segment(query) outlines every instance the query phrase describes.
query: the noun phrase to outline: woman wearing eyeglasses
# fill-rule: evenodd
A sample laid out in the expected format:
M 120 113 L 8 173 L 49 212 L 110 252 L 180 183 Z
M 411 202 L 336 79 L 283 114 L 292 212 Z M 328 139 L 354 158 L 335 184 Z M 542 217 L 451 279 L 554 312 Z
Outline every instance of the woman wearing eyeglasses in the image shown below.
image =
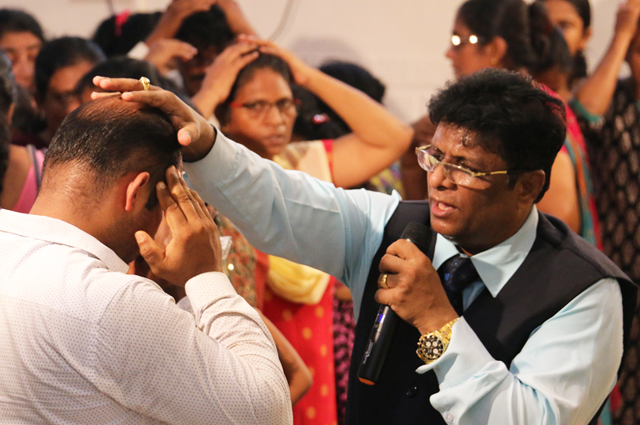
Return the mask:
M 276 161 L 285 168 L 300 170 L 341 187 L 348 187 L 363 183 L 398 159 L 410 144 L 412 131 L 366 95 L 305 64 L 293 55 L 271 43 L 241 36 L 240 42 L 226 49 L 209 68 L 200 90 L 192 99 L 205 117 L 215 114 L 223 133 L 233 140 L 246 146 L 262 157 Z M 313 373 L 314 383 L 309 392 L 294 407 L 294 424 L 337 423 L 333 352 L 333 280 L 327 274 L 277 258 L 259 254 L 259 265 L 267 276 L 262 311 L 278 328 L 291 343 Z M 354 133 L 332 140 L 290 143 L 297 111 L 290 85 L 294 82 L 317 95 L 345 121 Z M 257 269 L 256 286 L 260 285 Z
M 523 73 L 534 74 L 553 64 L 553 51 L 554 37 L 563 38 L 551 24 L 543 4 L 535 3 L 528 5 L 521 0 L 468 0 L 460 6 L 454 24 L 450 47 L 445 54 L 451 61 L 456 80 L 485 68 L 501 68 Z M 543 198 L 537 205 L 538 209 L 561 219 L 575 231 L 594 244 L 601 246 L 599 225 L 592 193 L 584 140 L 572 112 L 568 109 L 568 123 L 576 124 L 568 129 L 566 144 L 557 156 L 552 170 L 550 188 Z M 416 135 L 423 131 L 428 141 L 428 123 L 423 119 L 417 125 Z M 420 193 L 419 189 L 412 191 L 405 182 L 406 193 Z

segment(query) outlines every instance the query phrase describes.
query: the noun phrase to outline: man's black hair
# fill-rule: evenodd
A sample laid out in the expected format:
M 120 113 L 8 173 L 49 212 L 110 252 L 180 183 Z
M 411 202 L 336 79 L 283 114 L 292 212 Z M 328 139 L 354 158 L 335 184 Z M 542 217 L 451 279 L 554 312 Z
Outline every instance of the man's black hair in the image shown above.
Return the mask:
M 188 43 L 200 50 L 204 49 L 211 46 L 215 46 L 219 54 L 228 46 L 233 43 L 235 36 L 228 23 L 224 12 L 218 5 L 213 5 L 209 11 L 195 13 L 185 19 L 176 34 L 175 38 Z
M 37 20 L 31 15 L 21 10 L 2 8 L 0 11 L 0 39 L 7 33 L 13 33 L 28 32 L 37 37 L 40 41 L 44 43 L 45 39 L 43 31 Z
M 43 172 L 45 178 L 50 170 L 67 165 L 87 167 L 88 176 L 92 177 L 96 191 L 88 196 L 99 197 L 120 178 L 131 172 L 150 172 L 150 187 L 155 188 L 156 183 L 164 179 L 166 169 L 172 165 L 178 166 L 180 161 L 180 146 L 177 140 L 177 133 L 168 116 L 156 108 L 145 107 L 124 101 L 113 95 L 86 103 L 67 116 L 57 131 L 46 154 Z M 146 208 L 151 209 L 157 205 L 156 191 L 153 189 Z
M 241 88 L 250 81 L 251 81 L 256 71 L 262 69 L 269 69 L 281 75 L 290 86 L 293 82 L 293 77 L 289 66 L 286 61 L 276 55 L 260 53 L 257 58 L 246 65 L 240 70 L 227 99 L 216 108 L 215 115 L 223 126 L 228 122 L 230 114 L 230 103 L 234 101 L 238 91 Z
M 506 162 L 509 170 L 533 171 L 542 169 L 546 175 L 546 181 L 536 201 L 540 200 L 548 188 L 552 165 L 565 140 L 566 130 L 565 121 L 566 115 L 564 103 L 535 85 L 531 79 L 515 72 L 497 69 L 486 69 L 463 78 L 459 82 L 450 84 L 431 98 L 428 107 L 431 120 L 435 125 L 442 124 L 450 125 L 470 131 L 475 137 L 476 142 L 481 144 L 486 150 L 499 153 Z
M 104 54 L 94 42 L 78 37 L 62 37 L 50 41 L 45 44 L 40 51 L 36 59 L 35 66 L 35 81 L 37 94 L 44 100 L 47 93 L 50 81 L 52 77 L 59 69 L 85 62 L 95 64 L 105 60 Z

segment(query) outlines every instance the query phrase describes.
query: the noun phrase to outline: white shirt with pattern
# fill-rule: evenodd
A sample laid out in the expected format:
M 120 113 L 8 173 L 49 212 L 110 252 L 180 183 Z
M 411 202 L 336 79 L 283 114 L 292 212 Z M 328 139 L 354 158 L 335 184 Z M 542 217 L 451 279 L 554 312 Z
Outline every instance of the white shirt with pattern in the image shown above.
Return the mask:
M 126 274 L 127 266 L 113 251 L 88 234 L 65 222 L 48 217 L 20 214 L 2 209 L 0 213 L 0 359 L 0 423 L 109 424 L 290 424 L 292 419 L 288 386 L 272 339 L 256 311 L 239 296 L 223 273 L 204 273 L 189 280 L 185 287 L 195 311 L 195 317 L 177 307 L 172 299 L 150 280 Z

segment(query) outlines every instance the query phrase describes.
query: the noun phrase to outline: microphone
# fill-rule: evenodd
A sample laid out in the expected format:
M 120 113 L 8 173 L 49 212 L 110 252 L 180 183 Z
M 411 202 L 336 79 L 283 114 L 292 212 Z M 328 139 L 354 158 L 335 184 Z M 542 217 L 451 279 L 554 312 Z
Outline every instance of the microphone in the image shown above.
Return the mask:
M 363 383 L 369 385 L 374 385 L 378 379 L 396 329 L 399 323 L 402 319 L 387 305 L 381 305 L 375 320 L 366 349 L 361 361 L 358 374 L 359 380 Z M 405 239 L 410 241 L 416 245 L 422 252 L 428 255 L 432 252 L 433 232 L 430 228 L 416 222 L 412 222 L 407 225 L 402 234 L 401 239 Z

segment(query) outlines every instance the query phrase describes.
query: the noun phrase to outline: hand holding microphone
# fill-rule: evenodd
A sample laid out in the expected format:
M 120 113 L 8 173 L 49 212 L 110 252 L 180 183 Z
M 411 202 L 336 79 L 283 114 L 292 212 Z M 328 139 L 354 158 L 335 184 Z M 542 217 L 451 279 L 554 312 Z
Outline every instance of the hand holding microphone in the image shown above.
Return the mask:
M 362 359 L 358 375 L 361 382 L 372 386 L 377 381 L 398 324 L 401 319 L 392 309 L 390 305 L 395 308 L 395 303 L 390 288 L 390 280 L 396 279 L 397 275 L 382 272 L 378 280 L 378 285 L 381 289 L 376 294 L 376 299 L 381 305 L 372 329 L 368 344 Z M 380 270 L 398 270 L 406 259 L 396 255 L 405 253 L 402 247 L 393 247 L 397 245 L 405 245 L 404 249 L 411 249 L 408 245 L 415 249 L 416 247 L 426 255 L 432 252 L 432 246 L 434 233 L 430 228 L 418 223 L 409 223 L 400 238 L 407 240 L 390 245 L 380 265 Z M 423 256 L 424 260 L 430 263 L 427 257 Z M 389 267 L 384 265 L 390 262 Z M 406 320 L 413 325 L 412 321 Z

